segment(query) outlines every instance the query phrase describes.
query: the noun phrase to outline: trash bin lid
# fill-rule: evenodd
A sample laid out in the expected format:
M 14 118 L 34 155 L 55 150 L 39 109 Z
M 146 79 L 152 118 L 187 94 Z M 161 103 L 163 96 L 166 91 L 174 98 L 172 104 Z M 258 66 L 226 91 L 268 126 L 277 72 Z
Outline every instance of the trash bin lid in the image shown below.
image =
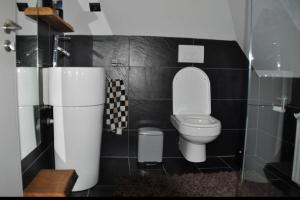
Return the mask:
M 144 128 L 139 128 L 138 134 L 141 135 L 149 135 L 153 136 L 158 135 L 163 135 L 163 131 L 162 133 L 161 129 L 153 127 L 142 127 Z

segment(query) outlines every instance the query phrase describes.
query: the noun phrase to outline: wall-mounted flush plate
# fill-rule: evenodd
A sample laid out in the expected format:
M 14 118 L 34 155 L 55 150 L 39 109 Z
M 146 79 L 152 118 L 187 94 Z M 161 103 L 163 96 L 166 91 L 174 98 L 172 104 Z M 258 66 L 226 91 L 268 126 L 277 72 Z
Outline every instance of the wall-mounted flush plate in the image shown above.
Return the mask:
M 204 46 L 194 45 L 179 45 L 178 48 L 178 62 L 185 63 L 204 63 Z
M 89 3 L 90 11 L 93 12 L 101 12 L 101 8 L 100 3 Z

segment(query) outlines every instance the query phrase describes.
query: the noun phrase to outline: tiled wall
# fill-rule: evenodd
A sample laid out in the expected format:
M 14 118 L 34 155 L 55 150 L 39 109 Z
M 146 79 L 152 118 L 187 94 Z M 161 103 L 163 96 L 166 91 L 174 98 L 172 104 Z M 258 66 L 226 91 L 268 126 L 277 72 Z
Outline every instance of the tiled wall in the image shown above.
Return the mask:
M 124 79 L 129 97 L 129 127 L 124 132 L 122 136 L 115 135 L 106 130 L 103 133 L 101 152 L 102 157 L 137 157 L 137 131 L 140 126 L 152 125 L 160 127 L 164 133 L 164 157 L 183 157 L 178 150 L 178 133 L 170 123 L 170 116 L 172 113 L 172 81 L 174 76 L 179 70 L 193 64 L 177 62 L 179 44 L 194 45 L 205 45 L 205 64 L 195 64 L 193 65 L 204 70 L 210 78 L 212 90 L 212 115 L 222 121 L 222 133 L 215 141 L 207 145 L 207 152 L 208 156 L 219 156 L 234 155 L 238 149 L 243 148 L 245 129 L 247 98 L 248 74 L 248 63 L 247 59 L 236 42 L 232 41 L 224 41 L 180 38 L 150 37 L 126 36 L 76 36 L 71 36 L 71 41 L 67 41 L 60 44 L 66 48 L 71 53 L 71 57 L 61 57 L 59 66 L 103 66 L 106 68 L 107 76 L 113 79 L 117 78 Z
M 207 156 L 218 156 L 235 155 L 237 150 L 243 147 L 244 140 L 247 102 L 248 72 L 248 61 L 236 42 L 232 41 L 224 41 L 178 38 L 123 36 L 81 36 L 70 36 L 72 41 L 64 41 L 59 44 L 71 53 L 70 57 L 59 56 L 59 66 L 69 67 L 74 66 L 102 66 L 106 68 L 107 76 L 113 79 L 124 79 L 129 99 L 129 126 L 121 136 L 113 134 L 105 129 L 103 132 L 101 152 L 101 157 L 137 157 L 137 131 L 139 127 L 151 125 L 160 127 L 164 133 L 164 142 L 163 157 L 183 157 L 178 149 L 178 133 L 169 121 L 172 113 L 172 81 L 175 74 L 184 67 L 193 65 L 205 71 L 209 77 L 211 82 L 212 106 L 212 115 L 222 121 L 222 131 L 220 136 L 213 142 L 207 145 Z M 45 127 L 44 134 L 49 131 L 45 144 L 39 147 L 38 153 L 33 154 L 24 163 L 24 182 L 26 185 L 40 168 L 52 168 L 54 163 L 53 158 L 53 127 Z M 180 63 L 177 62 L 179 44 L 192 45 L 205 45 L 205 64 Z M 48 29 L 40 31 L 45 35 L 39 39 L 39 64 L 44 67 L 51 66 L 51 39 L 54 33 Z M 26 51 L 22 51 L 18 56 L 22 65 L 34 65 L 35 62 L 22 55 Z M 20 48 L 26 48 L 26 39 L 20 39 L 25 45 L 20 45 Z M 47 116 L 51 116 L 51 111 Z

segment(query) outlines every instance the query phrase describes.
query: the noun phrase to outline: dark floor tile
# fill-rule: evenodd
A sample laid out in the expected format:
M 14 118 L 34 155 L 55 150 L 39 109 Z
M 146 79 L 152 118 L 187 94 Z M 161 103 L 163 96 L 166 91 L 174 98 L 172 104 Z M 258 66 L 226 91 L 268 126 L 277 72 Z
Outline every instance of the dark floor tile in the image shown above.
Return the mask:
M 113 186 L 104 186 L 98 185 L 90 189 L 89 194 L 88 198 L 89 197 L 112 197 L 114 193 L 115 187 Z
M 269 170 L 267 166 L 268 166 L 267 164 L 266 167 L 264 169 L 264 173 L 268 180 L 280 180 L 280 178 L 270 170 Z
M 163 169 L 157 170 L 141 169 L 137 170 L 131 171 L 131 176 L 142 176 L 157 175 L 166 175 Z
M 292 197 L 300 197 L 300 188 L 297 188 L 283 181 L 279 180 L 271 180 L 272 185 L 273 185 L 281 191 L 286 195 Z
M 194 44 L 197 45 L 203 45 L 205 50 L 204 64 L 206 68 L 248 68 L 249 64 L 247 57 L 245 55 L 240 47 L 236 41 L 213 40 L 211 40 L 195 39 Z M 195 64 L 195 66 L 202 65 L 200 64 Z
M 72 192 L 70 195 L 70 197 L 87 197 L 88 193 L 88 190 L 84 190 L 86 191 Z
M 128 158 L 101 158 L 100 163 L 100 169 L 99 180 L 98 184 L 101 185 L 113 185 L 117 184 L 114 182 L 120 177 L 125 176 L 129 176 L 129 171 Z
M 199 163 L 195 163 L 196 166 L 200 169 L 218 168 L 228 168 L 228 167 L 222 160 L 217 157 L 208 157 L 205 162 Z
M 124 130 L 122 135 L 118 135 L 110 132 L 104 131 L 103 130 L 102 139 L 101 152 L 101 156 L 116 156 L 114 157 L 120 156 L 124 156 L 128 157 L 128 131 L 126 130 Z
M 93 65 L 96 66 L 129 66 L 129 38 L 126 36 L 93 36 Z
M 240 170 L 242 166 L 242 163 L 239 163 L 239 159 L 238 161 L 236 157 L 221 157 L 220 159 L 225 162 L 228 166 L 234 170 Z
M 156 66 L 172 66 L 177 67 L 181 66 L 185 66 L 189 63 L 178 63 L 178 44 L 187 45 L 193 45 L 193 39 L 178 38 L 156 37 L 130 37 L 130 66 L 145 66 L 149 67 Z
M 129 159 L 130 163 L 130 169 L 131 171 L 140 170 L 163 170 L 163 164 L 161 163 L 138 163 L 138 160 L 135 158 L 131 158 Z
M 174 128 L 170 121 L 170 117 L 172 113 L 172 100 L 134 100 L 130 99 L 129 102 L 129 128 L 132 129 L 137 129 L 140 127 L 144 126 L 145 122 L 147 122 L 147 123 L 162 129 L 174 129 Z
M 211 98 L 214 99 L 247 99 L 248 83 L 248 71 L 247 69 L 243 70 L 227 69 L 206 69 L 204 68 L 205 73 L 207 74 L 210 80 L 211 86 Z
M 183 158 L 166 158 L 164 159 L 163 160 L 165 169 L 167 174 L 170 175 L 176 174 L 181 175 L 179 174 L 194 173 L 198 173 L 199 171 L 195 165 L 194 163 L 190 162 Z
M 245 100 L 212 100 L 212 113 L 211 115 L 221 121 L 222 129 L 245 129 L 246 125 L 247 107 L 247 101 Z
M 279 177 L 285 180 L 291 180 L 293 169 L 293 161 L 289 162 L 284 162 L 272 163 L 268 163 L 266 166 L 266 168 L 274 174 L 275 174 Z
M 234 171 L 230 168 L 208 168 L 206 169 L 200 169 L 201 172 L 206 173 L 210 173 L 225 172 L 229 172 Z

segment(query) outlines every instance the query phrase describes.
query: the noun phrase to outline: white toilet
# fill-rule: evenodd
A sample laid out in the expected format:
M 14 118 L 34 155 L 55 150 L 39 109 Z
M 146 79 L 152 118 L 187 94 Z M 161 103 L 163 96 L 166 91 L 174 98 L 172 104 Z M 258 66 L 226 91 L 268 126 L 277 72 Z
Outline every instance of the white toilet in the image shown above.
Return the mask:
M 179 143 L 179 148 L 184 157 L 191 162 L 204 162 L 206 159 L 206 144 L 216 139 L 219 135 L 221 131 L 221 125 L 220 121 L 211 116 L 211 101 L 210 82 L 208 76 L 201 69 L 194 67 L 186 67 L 179 71 L 175 76 L 173 80 L 173 114 L 171 117 L 171 122 L 180 134 Z

